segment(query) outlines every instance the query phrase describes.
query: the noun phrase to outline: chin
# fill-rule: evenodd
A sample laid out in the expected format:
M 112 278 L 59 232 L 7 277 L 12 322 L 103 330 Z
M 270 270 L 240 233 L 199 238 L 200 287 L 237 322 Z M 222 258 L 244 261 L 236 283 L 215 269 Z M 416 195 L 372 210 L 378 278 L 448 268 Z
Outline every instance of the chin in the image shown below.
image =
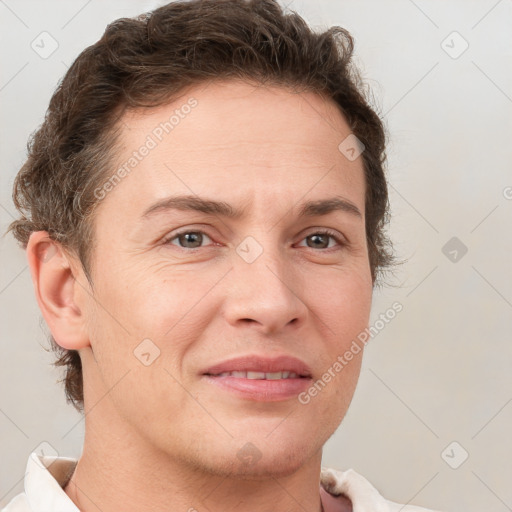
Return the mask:
M 314 441 L 303 436 L 292 436 L 287 439 L 276 438 L 273 442 L 266 439 L 260 439 L 265 443 L 260 451 L 248 441 L 237 453 L 237 460 L 235 466 L 235 472 L 238 478 L 250 480 L 262 480 L 272 478 L 283 478 L 292 475 L 299 470 L 317 454 L 320 460 L 322 446 Z
M 281 442 L 272 443 L 267 440 L 265 445 L 263 438 L 259 439 L 255 435 L 254 444 L 249 441 L 232 440 L 226 444 L 222 443 L 209 444 L 203 445 L 203 449 L 196 445 L 194 453 L 183 454 L 182 461 L 199 473 L 208 474 L 216 477 L 250 481 L 262 481 L 287 477 L 295 473 L 317 455 L 321 459 L 321 446 L 312 445 L 309 440 L 297 439 L 294 445 Z M 256 445 L 264 444 L 261 450 Z
M 296 456 L 293 460 L 288 457 L 284 458 L 276 456 L 270 457 L 263 457 L 257 461 L 252 463 L 238 462 L 234 464 L 230 464 L 226 467 L 222 468 L 217 467 L 214 471 L 218 476 L 229 477 L 234 479 L 250 481 L 262 481 L 271 479 L 278 479 L 287 477 L 295 473 L 305 464 L 306 460 L 303 456 Z

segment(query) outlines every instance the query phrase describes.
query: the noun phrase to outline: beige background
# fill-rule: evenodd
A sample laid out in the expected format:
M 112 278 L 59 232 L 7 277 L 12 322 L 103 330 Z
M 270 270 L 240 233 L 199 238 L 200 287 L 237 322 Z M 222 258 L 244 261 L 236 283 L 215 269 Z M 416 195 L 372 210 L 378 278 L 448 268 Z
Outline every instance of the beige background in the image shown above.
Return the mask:
M 451 1 L 373 0 L 294 1 L 286 3 L 315 26 L 342 25 L 355 36 L 357 57 L 364 65 L 364 74 L 375 93 L 375 103 L 385 116 L 390 134 L 389 167 L 393 219 L 391 233 L 400 257 L 409 259 L 392 281 L 397 286 L 375 291 L 372 322 L 398 300 L 404 308 L 368 345 L 359 385 L 345 421 L 325 447 L 324 465 L 342 469 L 352 467 L 371 481 L 386 498 L 451 512 L 512 511 L 512 444 L 510 440 L 512 413 L 512 273 L 511 268 L 512 228 L 512 4 L 511 0 Z M 0 220 L 2 233 L 15 214 L 10 195 L 13 179 L 24 157 L 27 137 L 39 124 L 58 80 L 81 50 L 98 39 L 107 23 L 121 16 L 132 16 L 161 4 L 147 1 L 1 1 L 0 6 L 0 83 L 1 127 Z M 47 344 L 23 252 L 10 236 L 1 239 L 0 293 L 1 331 L 0 413 L 0 508 L 21 490 L 28 454 L 45 441 L 61 455 L 79 457 L 83 435 L 83 421 L 65 401 L 62 389 L 55 381 L 62 375 L 50 366 L 53 357 L 43 349 Z M 46 30 L 60 45 L 46 60 L 34 52 L 30 43 Z M 454 263 L 441 249 L 454 236 L 469 250 Z M 469 458 L 456 469 L 450 468 L 459 464 L 467 451 Z

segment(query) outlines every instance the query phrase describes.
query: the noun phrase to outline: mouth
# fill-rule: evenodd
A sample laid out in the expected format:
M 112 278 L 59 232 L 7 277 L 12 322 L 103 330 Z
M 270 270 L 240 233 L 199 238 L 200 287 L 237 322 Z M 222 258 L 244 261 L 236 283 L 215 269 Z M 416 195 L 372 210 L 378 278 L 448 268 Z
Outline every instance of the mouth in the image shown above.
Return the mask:
M 202 376 L 206 383 L 215 386 L 216 393 L 220 390 L 227 393 L 235 398 L 260 402 L 273 402 L 296 399 L 297 395 L 304 391 L 311 385 L 312 375 L 308 366 L 302 361 L 296 358 L 284 355 L 276 358 L 271 358 L 255 355 L 248 355 L 217 364 L 202 372 Z
M 238 371 L 232 372 L 224 372 L 217 375 L 207 374 L 203 375 L 204 381 L 209 385 L 214 386 L 215 399 L 217 399 L 225 393 L 228 396 L 246 401 L 263 402 L 278 402 L 288 400 L 296 399 L 299 394 L 307 390 L 311 385 L 311 377 L 300 376 L 294 373 L 288 371 L 267 373 L 250 371 L 246 372 Z M 219 396 L 219 390 L 223 393 Z
M 311 371 L 308 365 L 298 358 L 284 354 L 276 357 L 269 357 L 268 355 L 249 354 L 223 361 L 203 370 L 202 374 L 213 376 L 229 376 L 250 379 L 259 379 L 274 380 L 292 378 L 306 378 L 311 377 Z
M 216 374 L 206 373 L 205 375 L 213 377 L 231 377 L 247 379 L 252 380 L 270 380 L 293 379 L 302 378 L 300 379 L 310 378 L 306 375 L 299 375 L 292 371 L 265 372 L 253 371 L 227 371 Z

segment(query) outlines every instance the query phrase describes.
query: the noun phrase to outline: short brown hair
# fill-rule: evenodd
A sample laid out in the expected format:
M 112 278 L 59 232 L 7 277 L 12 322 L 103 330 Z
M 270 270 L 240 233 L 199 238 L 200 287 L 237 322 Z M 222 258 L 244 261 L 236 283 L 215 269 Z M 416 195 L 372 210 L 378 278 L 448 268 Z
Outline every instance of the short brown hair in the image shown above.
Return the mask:
M 25 249 L 31 232 L 46 230 L 51 238 L 78 256 L 88 280 L 92 286 L 93 214 L 99 201 L 93 190 L 110 175 L 115 154 L 119 120 L 128 109 L 149 108 L 165 104 L 187 87 L 211 80 L 235 78 L 291 87 L 318 93 L 334 101 L 340 109 L 354 134 L 364 145 L 363 159 L 366 188 L 365 198 L 366 232 L 373 285 L 380 284 L 378 278 L 395 263 L 392 246 L 384 231 L 389 217 L 388 189 L 384 171 L 385 153 L 385 132 L 382 122 L 366 98 L 360 76 L 352 64 L 353 39 L 345 29 L 335 26 L 321 33 L 313 31 L 299 15 L 293 12 L 286 13 L 275 0 L 194 0 L 176 1 L 134 18 L 119 19 L 108 25 L 100 40 L 83 51 L 70 67 L 52 97 L 43 123 L 29 140 L 27 159 L 14 181 L 13 202 L 22 215 L 7 228 Z M 65 388 L 67 399 L 78 411 L 83 412 L 83 390 L 81 360 L 77 351 L 62 349 L 50 334 L 52 349 L 59 355 L 55 365 L 66 367 Z

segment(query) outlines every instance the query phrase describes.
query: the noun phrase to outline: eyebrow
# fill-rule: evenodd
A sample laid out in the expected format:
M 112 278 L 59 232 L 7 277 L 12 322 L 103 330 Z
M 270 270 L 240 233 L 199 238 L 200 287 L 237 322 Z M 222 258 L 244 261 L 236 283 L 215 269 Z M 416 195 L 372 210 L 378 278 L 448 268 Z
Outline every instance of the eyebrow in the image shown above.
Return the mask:
M 174 196 L 162 199 L 147 208 L 142 215 L 142 219 L 148 219 L 158 213 L 170 210 L 195 211 L 234 219 L 243 217 L 245 214 L 245 209 L 236 209 L 226 202 L 202 198 L 191 195 L 184 195 L 180 196 Z M 299 218 L 326 215 L 335 211 L 342 211 L 357 217 L 362 218 L 362 214 L 358 207 L 346 199 L 338 196 L 326 199 L 309 201 L 303 204 L 299 211 Z

